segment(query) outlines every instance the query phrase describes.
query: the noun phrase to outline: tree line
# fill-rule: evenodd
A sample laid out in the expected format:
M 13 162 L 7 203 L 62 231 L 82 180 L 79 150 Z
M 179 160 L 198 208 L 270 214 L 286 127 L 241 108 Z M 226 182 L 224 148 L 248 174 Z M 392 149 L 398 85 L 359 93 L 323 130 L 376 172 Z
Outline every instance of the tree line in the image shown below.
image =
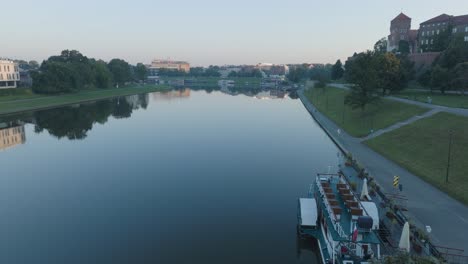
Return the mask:
M 464 40 L 462 35 L 456 35 L 451 37 L 446 49 L 438 56 L 429 69 L 425 70 L 418 78 L 418 81 L 421 85 L 430 87 L 432 92 L 435 89 L 439 89 L 443 93 L 448 90 L 457 90 L 466 91 L 468 88 L 468 42 Z
M 431 88 L 431 90 L 438 89 L 443 93 L 448 90 L 455 90 L 459 89 L 466 90 L 468 87 L 468 43 L 459 35 L 447 37 L 447 34 L 441 34 L 433 47 L 422 47 L 427 50 L 434 49 L 444 49 L 433 63 L 422 71 L 414 69 L 414 64 L 409 58 L 409 46 L 401 42 L 398 49 L 387 53 L 386 39 L 384 38 L 376 42 L 373 50 L 357 53 L 348 59 L 343 67 L 339 59 L 332 68 L 332 79 L 336 80 L 343 77 L 345 81 L 351 84 L 350 91 L 345 100 L 346 104 L 350 105 L 353 109 L 358 108 L 365 109 L 366 105 L 378 102 L 380 97 L 388 94 L 397 93 L 406 88 L 410 81 L 417 80 L 422 86 Z
M 221 75 L 219 66 L 215 66 L 211 65 L 207 68 L 199 67 L 192 67 L 189 72 L 186 72 L 182 70 L 166 69 L 159 69 L 158 72 L 158 76 L 167 77 L 220 77 Z
M 129 63 L 121 59 L 112 59 L 108 64 L 104 61 L 86 57 L 78 51 L 74 50 L 63 50 L 59 56 L 52 56 L 43 62 L 37 70 L 31 72 L 31 76 L 33 80 L 32 90 L 36 93 L 53 94 L 75 92 L 80 90 L 100 88 L 105 89 L 118 86 L 133 81 L 140 81 L 145 79 L 147 74 L 146 67 L 140 63 L 135 66 L 130 65 Z

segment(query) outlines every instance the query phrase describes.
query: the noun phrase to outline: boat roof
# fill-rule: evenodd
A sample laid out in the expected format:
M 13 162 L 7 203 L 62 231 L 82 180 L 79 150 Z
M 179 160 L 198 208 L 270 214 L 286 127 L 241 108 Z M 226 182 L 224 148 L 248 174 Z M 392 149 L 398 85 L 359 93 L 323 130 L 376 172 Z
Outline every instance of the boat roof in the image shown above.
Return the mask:
M 361 204 L 364 208 L 368 215 L 369 216 L 373 219 L 373 229 L 378 229 L 379 221 L 379 215 L 377 207 L 375 203 L 373 202 L 371 202 L 361 201 Z
M 317 220 L 317 208 L 315 199 L 311 198 L 300 198 L 299 201 L 300 205 L 301 219 L 301 225 L 304 226 L 316 226 Z

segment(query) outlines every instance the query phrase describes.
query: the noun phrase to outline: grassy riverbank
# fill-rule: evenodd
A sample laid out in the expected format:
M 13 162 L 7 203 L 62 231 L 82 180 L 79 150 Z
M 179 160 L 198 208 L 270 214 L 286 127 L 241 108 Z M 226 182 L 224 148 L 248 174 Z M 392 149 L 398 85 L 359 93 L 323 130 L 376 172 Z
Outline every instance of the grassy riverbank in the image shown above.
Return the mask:
M 423 119 L 365 142 L 365 144 L 389 159 L 394 161 L 411 172 L 462 202 L 468 205 L 468 161 L 466 157 L 468 156 L 468 118 L 446 113 L 439 113 L 431 117 Z M 445 183 L 448 157 L 449 134 L 449 130 L 453 131 L 449 175 L 449 182 Z
M 40 95 L 30 92 L 26 89 L 9 95 L 7 93 L 0 97 L 0 114 L 6 114 L 32 110 L 54 107 L 77 103 L 102 99 L 128 95 L 146 93 L 166 90 L 170 87 L 161 85 L 147 85 L 143 86 L 134 86 L 121 88 L 88 90 L 80 91 L 75 93 L 59 95 Z
M 315 106 L 320 111 L 350 134 L 356 137 L 360 137 L 368 135 L 372 129 L 375 131 L 389 126 L 393 124 L 410 118 L 428 111 L 428 109 L 417 106 L 394 101 L 386 99 L 382 99 L 379 104 L 367 106 L 365 110 L 353 109 L 349 106 L 344 104 L 345 97 L 349 92 L 342 89 L 330 87 L 318 88 L 310 89 L 305 92 L 306 96 Z

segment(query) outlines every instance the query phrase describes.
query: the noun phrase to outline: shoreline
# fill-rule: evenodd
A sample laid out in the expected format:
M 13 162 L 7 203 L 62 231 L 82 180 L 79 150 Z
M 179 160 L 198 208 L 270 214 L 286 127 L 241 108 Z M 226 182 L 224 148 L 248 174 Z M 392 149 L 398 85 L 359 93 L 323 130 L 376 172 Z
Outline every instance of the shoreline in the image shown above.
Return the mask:
M 309 100 L 305 97 L 304 93 L 304 89 L 301 89 L 297 91 L 299 98 L 306 109 L 314 120 L 322 129 L 343 154 L 346 155 L 350 152 L 330 133 L 318 119 L 315 114 L 315 111 L 318 111 Z
M 36 98 L 15 100 L 11 101 L 0 102 L 0 116 L 5 116 L 40 110 L 51 109 L 76 104 L 81 103 L 85 103 L 125 96 L 165 91 L 171 88 L 170 86 L 162 85 L 157 85 L 149 87 L 137 87 L 119 88 L 98 90 L 59 95 L 45 96 Z M 20 103 L 20 106 L 16 105 Z

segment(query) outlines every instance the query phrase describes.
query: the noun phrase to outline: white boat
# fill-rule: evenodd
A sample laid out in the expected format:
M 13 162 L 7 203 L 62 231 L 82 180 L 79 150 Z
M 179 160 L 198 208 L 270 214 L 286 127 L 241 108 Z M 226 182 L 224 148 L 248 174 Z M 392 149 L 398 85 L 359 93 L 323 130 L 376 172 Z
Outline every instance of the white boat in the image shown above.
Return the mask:
M 323 264 L 324 263 L 362 264 L 367 263 L 374 258 L 380 258 L 380 241 L 377 235 L 377 231 L 379 228 L 379 216 L 376 203 L 368 201 L 360 201 L 355 194 L 346 180 L 338 174 L 318 174 L 314 183 L 312 184 L 307 198 L 300 198 L 298 202 L 298 232 L 301 238 L 305 239 L 312 238 L 317 239 Z

